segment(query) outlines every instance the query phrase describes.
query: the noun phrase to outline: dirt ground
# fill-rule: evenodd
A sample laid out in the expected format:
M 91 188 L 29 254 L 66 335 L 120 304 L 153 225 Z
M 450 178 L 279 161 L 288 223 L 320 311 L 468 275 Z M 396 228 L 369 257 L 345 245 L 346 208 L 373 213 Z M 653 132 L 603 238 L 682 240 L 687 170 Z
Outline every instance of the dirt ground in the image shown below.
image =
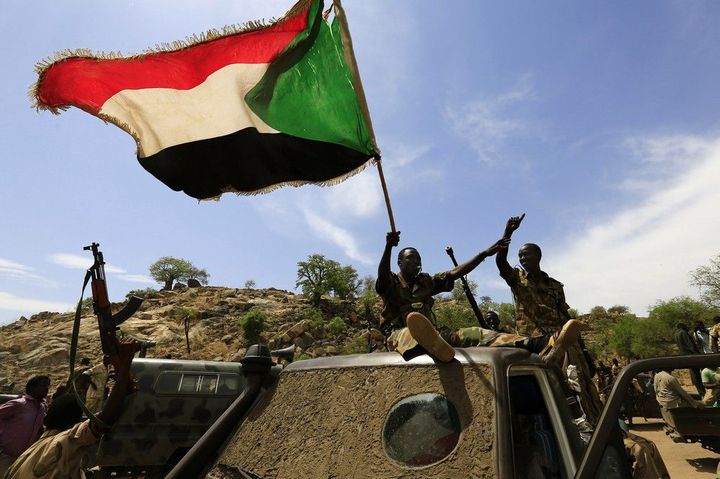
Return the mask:
M 636 434 L 654 442 L 658 448 L 661 454 L 672 479 L 678 478 L 683 479 L 706 479 L 715 478 L 716 470 L 720 455 L 703 448 L 697 443 L 690 444 L 674 443 L 665 433 L 662 428 L 663 422 L 658 419 L 651 419 L 646 422 L 643 418 L 635 418 L 631 431 Z

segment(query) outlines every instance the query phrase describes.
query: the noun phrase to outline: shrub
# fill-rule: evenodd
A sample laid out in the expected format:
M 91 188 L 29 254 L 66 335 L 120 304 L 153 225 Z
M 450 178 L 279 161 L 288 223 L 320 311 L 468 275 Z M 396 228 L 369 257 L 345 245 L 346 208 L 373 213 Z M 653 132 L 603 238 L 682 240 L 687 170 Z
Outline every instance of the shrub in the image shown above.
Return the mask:
M 348 343 L 344 345 L 343 350 L 343 354 L 360 354 L 368 352 L 368 343 L 367 339 L 362 336 L 357 336 Z
M 251 310 L 239 319 L 239 325 L 241 326 L 245 340 L 249 344 L 254 344 L 259 342 L 261 333 L 266 329 L 266 323 L 267 317 L 264 312 L 257 310 Z
M 126 295 L 126 298 L 129 298 L 131 296 L 136 296 L 144 299 L 150 297 L 159 292 L 155 288 L 150 287 L 143 289 L 130 290 Z
M 333 336 L 338 336 L 343 333 L 344 333 L 346 329 L 346 325 L 344 321 L 340 317 L 336 316 L 331 319 L 326 328 L 329 333 Z
M 301 317 L 302 319 L 311 321 L 311 327 L 314 333 L 318 333 L 313 335 L 317 337 L 323 334 L 325 329 L 325 323 L 324 316 L 321 310 L 314 308 L 309 308 L 302 312 Z
M 466 327 L 477 326 L 477 321 L 469 305 L 467 304 L 459 304 L 450 302 L 446 302 L 435 308 L 435 313 L 438 329 L 443 328 L 447 328 L 453 331 Z
M 256 287 L 256 283 L 254 280 L 250 279 L 250 280 L 245 281 L 244 286 L 245 289 L 255 289 Z

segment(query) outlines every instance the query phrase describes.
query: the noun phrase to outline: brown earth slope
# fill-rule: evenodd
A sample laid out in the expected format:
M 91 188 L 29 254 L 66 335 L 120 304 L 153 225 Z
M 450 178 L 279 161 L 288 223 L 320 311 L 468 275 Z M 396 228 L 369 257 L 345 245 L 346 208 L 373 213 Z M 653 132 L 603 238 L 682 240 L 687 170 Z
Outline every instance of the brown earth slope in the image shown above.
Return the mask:
M 358 317 L 358 304 L 354 301 L 322 297 L 319 309 L 322 313 L 323 321 L 318 321 L 317 310 L 312 321 L 312 304 L 303 296 L 276 289 L 235 289 L 219 287 L 204 287 L 154 293 L 148 296 L 138 312 L 121 325 L 121 332 L 140 338 L 157 341 L 157 347 L 149 350 L 147 357 L 171 357 L 176 359 L 235 360 L 241 358 L 247 345 L 237 319 L 252 309 L 263 311 L 267 316 L 267 330 L 261 335 L 271 348 L 280 348 L 294 344 L 298 346 L 296 356 L 313 357 L 361 351 L 367 343 L 367 323 Z M 28 378 L 37 374 L 48 374 L 52 380 L 51 392 L 68 378 L 68 363 L 74 313 L 59 313 L 43 312 L 0 328 L 0 392 L 21 392 Z M 102 359 L 96 318 L 90 309 L 84 312 L 81 319 L 80 336 L 77 358 L 88 357 L 94 365 Z M 184 307 L 197 311 L 197 317 L 189 321 L 190 354 L 186 350 L 184 326 L 176 312 Z M 342 318 L 346 331 L 330 333 L 326 325 L 334 317 Z M 122 304 L 114 305 L 119 310 Z

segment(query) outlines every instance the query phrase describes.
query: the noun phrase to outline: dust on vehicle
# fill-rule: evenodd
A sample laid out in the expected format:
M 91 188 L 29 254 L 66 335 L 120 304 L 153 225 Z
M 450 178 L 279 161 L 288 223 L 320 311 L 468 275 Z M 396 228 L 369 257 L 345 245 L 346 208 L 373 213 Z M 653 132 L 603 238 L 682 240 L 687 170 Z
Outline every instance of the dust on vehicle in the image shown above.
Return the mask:
M 123 414 L 100 442 L 94 462 L 106 470 L 126 471 L 135 469 L 148 470 L 166 468 L 176 463 L 245 388 L 245 380 L 241 363 L 138 358 L 132 362 L 132 372 L 136 377 L 139 389 L 137 393 L 128 396 Z

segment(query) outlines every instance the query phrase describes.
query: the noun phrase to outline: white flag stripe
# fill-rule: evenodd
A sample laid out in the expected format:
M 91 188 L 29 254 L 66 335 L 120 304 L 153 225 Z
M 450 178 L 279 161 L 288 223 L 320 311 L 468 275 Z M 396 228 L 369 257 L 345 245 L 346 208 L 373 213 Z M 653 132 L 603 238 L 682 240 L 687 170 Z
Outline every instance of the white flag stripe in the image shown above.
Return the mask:
M 243 99 L 245 95 L 262 78 L 269 64 L 233 64 L 222 68 L 212 74 L 201 84 L 186 91 L 167 88 L 155 88 L 121 91 L 103 104 L 99 114 L 117 120 L 118 124 L 126 126 L 139 143 L 139 153 L 141 157 L 151 156 L 168 147 L 226 135 L 252 126 L 262 133 L 278 133 L 251 111 Z

